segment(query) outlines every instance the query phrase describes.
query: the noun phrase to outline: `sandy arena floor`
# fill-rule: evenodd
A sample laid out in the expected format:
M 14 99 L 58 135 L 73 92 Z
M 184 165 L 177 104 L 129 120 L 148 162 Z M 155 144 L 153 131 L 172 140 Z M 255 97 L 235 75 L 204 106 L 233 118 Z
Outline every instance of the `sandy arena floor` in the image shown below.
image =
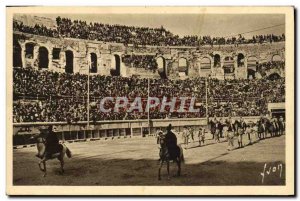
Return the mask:
M 173 162 L 170 167 L 171 177 L 168 181 L 167 176 L 166 166 L 163 167 L 162 174 L 162 180 L 158 181 L 157 177 L 158 169 L 158 146 L 154 137 L 117 139 L 101 140 L 97 141 L 70 143 L 65 144 L 72 150 L 73 158 L 65 158 L 65 172 L 63 176 L 59 172 L 60 165 L 58 160 L 47 161 L 48 176 L 44 178 L 42 173 L 38 167 L 38 158 L 35 157 L 36 151 L 35 147 L 19 149 L 13 151 L 13 181 L 14 185 L 262 185 L 262 174 L 266 163 L 266 168 L 264 180 L 264 185 L 283 185 L 285 182 L 285 136 L 269 138 L 243 148 L 231 151 L 227 151 L 227 142 L 216 143 L 212 140 L 206 140 L 204 147 L 198 147 L 198 142 L 191 143 L 188 149 L 184 150 L 185 162 L 182 166 L 182 176 L 176 177 L 177 166 Z M 268 175 L 266 171 L 274 167 L 278 168 L 281 163 L 283 167 L 280 178 L 280 171 L 272 172 Z M 245 135 L 244 137 L 244 144 L 249 143 Z M 210 134 L 207 138 L 211 138 Z

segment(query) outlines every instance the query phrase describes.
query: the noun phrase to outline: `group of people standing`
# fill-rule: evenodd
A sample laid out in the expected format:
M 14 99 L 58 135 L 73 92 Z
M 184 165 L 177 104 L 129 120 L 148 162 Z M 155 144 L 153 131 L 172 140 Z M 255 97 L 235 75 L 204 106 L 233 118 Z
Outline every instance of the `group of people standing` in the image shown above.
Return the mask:
M 182 134 L 182 139 L 183 143 L 185 146 L 185 148 L 187 148 L 191 138 L 192 143 L 193 141 L 194 143 L 197 136 L 198 138 L 199 146 L 203 145 L 205 142 L 205 132 L 206 132 L 205 128 L 200 127 L 198 131 L 191 126 L 184 126 L 184 128 Z
M 222 118 L 218 119 L 215 117 L 208 122 L 208 128 L 211 132 L 212 136 L 212 140 L 215 140 L 216 144 L 220 142 L 220 138 L 225 138 L 228 143 L 227 150 L 231 151 L 231 150 L 235 149 L 234 142 L 236 138 L 238 143 L 238 148 L 242 148 L 246 145 L 243 142 L 243 137 L 245 134 L 248 139 L 248 144 L 251 144 L 262 139 L 266 138 L 269 133 L 271 137 L 280 136 L 285 133 L 285 123 L 283 118 L 281 115 L 279 118 L 266 116 L 261 116 L 257 122 L 249 121 L 246 123 L 243 117 L 234 120 L 230 117 L 229 117 L 223 121 Z M 199 146 L 205 145 L 205 140 L 206 130 L 204 127 L 200 127 L 198 130 L 192 126 L 184 126 L 183 130 L 181 133 L 182 141 L 185 149 L 187 149 L 190 142 L 198 141 Z M 157 130 L 157 144 L 159 144 L 160 139 L 165 138 L 168 149 L 170 153 L 176 152 L 177 145 L 177 141 L 176 132 L 171 130 L 172 127 L 171 124 L 166 128 L 167 132 L 165 133 L 161 130 Z M 161 147 L 158 148 L 161 150 Z M 198 136 L 198 140 L 196 139 Z
M 258 140 L 266 138 L 269 133 L 271 137 L 279 136 L 284 134 L 285 126 L 284 120 L 282 116 L 279 118 L 274 117 L 270 118 L 267 114 L 267 116 L 261 116 L 259 120 L 256 123 L 252 121 L 246 123 L 242 116 L 238 119 L 234 120 L 230 117 L 223 121 L 222 118 L 218 120 L 216 117 L 209 121 L 209 126 L 211 131 L 212 137 L 217 143 L 220 142 L 220 138 L 227 137 L 228 145 L 228 150 L 232 150 L 234 147 L 234 137 L 237 136 L 238 146 L 240 148 L 244 147 L 243 140 L 243 135 L 246 135 L 250 144 L 252 144 L 254 140 Z
M 242 136 L 245 132 L 248 126 L 251 126 L 246 124 L 243 118 L 241 117 L 237 120 L 233 121 L 230 117 L 224 121 L 221 119 L 218 120 L 216 117 L 214 119 L 209 121 L 209 124 L 212 136 L 212 139 L 214 139 L 216 143 L 220 143 L 220 138 L 226 137 L 229 143 L 229 147 L 232 148 L 233 146 L 233 140 L 235 135 L 238 136 L 238 147 L 241 148 L 243 147 L 243 141 L 242 143 L 243 138 Z M 251 141 L 251 136 L 249 131 L 248 136 L 250 143 Z

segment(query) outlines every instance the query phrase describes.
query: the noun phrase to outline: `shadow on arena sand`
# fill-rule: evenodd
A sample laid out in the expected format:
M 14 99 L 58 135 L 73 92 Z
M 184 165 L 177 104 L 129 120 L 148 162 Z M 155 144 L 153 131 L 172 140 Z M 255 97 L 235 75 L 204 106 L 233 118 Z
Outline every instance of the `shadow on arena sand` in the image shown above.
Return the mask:
M 13 181 L 14 185 L 109 185 L 210 185 L 285 185 L 285 164 L 282 158 L 276 158 L 281 149 L 271 149 L 267 148 L 266 142 L 275 141 L 283 141 L 279 139 L 274 139 L 266 140 L 244 148 L 228 152 L 224 150 L 226 143 L 222 143 L 200 148 L 194 148 L 185 150 L 186 156 L 186 162 L 182 166 L 182 175 L 179 177 L 176 176 L 177 167 L 175 163 L 170 163 L 170 180 L 167 179 L 167 174 L 166 165 L 163 166 L 162 173 L 162 180 L 158 182 L 158 170 L 159 164 L 157 156 L 157 152 L 144 155 L 145 151 L 139 151 L 140 148 L 130 150 L 132 155 L 137 154 L 139 159 L 117 158 L 110 158 L 114 154 L 118 154 L 122 150 L 117 150 L 113 153 L 109 152 L 105 153 L 86 156 L 82 156 L 82 153 L 75 155 L 70 159 L 66 159 L 64 176 L 59 174 L 59 162 L 54 160 L 47 163 L 48 173 L 47 177 L 42 177 L 42 173 L 38 168 L 37 159 L 33 155 L 35 150 L 14 153 L 14 177 Z M 198 158 L 205 159 L 200 162 L 193 159 Z M 213 148 L 211 154 L 208 150 L 209 146 Z M 101 148 L 101 145 L 96 144 L 90 146 L 96 146 Z M 255 162 L 252 158 L 261 158 Z M 83 146 L 82 142 L 81 145 L 72 144 L 75 146 Z M 263 147 L 269 151 L 261 149 Z M 282 164 L 282 169 L 279 168 Z

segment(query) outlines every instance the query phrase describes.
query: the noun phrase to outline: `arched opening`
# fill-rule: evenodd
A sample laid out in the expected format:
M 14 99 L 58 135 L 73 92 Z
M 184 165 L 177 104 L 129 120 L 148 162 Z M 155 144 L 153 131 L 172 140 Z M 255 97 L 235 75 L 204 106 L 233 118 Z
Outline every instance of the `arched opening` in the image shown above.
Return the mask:
M 228 56 L 224 58 L 224 65 L 223 63 L 224 73 L 226 74 L 233 73 L 234 71 L 234 61 L 233 57 L 229 56 Z
M 244 67 L 245 64 L 244 59 L 245 58 L 243 54 L 241 53 L 239 53 L 237 57 L 237 63 L 238 67 Z
M 52 51 L 52 59 L 55 60 L 59 60 L 60 58 L 60 56 L 61 48 L 53 48 Z
M 112 57 L 114 57 L 114 60 L 112 62 L 112 66 L 114 66 L 114 69 L 111 69 L 110 72 L 112 76 L 120 76 L 121 72 L 120 71 L 121 69 L 120 68 L 121 62 L 120 64 L 121 60 L 120 62 L 120 56 L 116 54 Z
M 49 56 L 47 48 L 43 47 L 40 47 L 39 49 L 38 64 L 39 68 L 48 68 L 49 60 Z
M 280 55 L 277 54 L 272 56 L 272 61 L 274 62 L 278 61 L 282 61 L 282 59 Z
M 166 60 L 162 57 L 158 57 L 156 60 L 157 65 L 158 69 L 158 72 L 162 79 L 163 77 L 164 79 L 167 78 L 167 71 L 165 61 Z
M 251 57 L 248 57 L 247 61 L 247 65 L 248 69 L 250 67 L 255 67 L 256 69 L 258 59 L 254 56 L 249 56 Z
M 280 75 L 277 73 L 273 73 L 269 75 L 268 78 L 269 80 L 273 80 L 280 79 Z
M 26 43 L 25 46 L 25 58 L 29 59 L 33 59 L 34 55 L 34 45 L 35 47 L 34 43 Z
M 251 80 L 251 79 L 255 79 L 256 78 L 255 75 L 256 71 L 252 69 L 248 69 L 247 72 L 247 78 Z
M 221 62 L 220 55 L 219 54 L 215 54 L 214 57 L 214 67 L 221 67 Z
M 13 46 L 13 67 L 22 67 L 22 49 L 18 42 L 14 41 Z
M 97 55 L 95 53 L 91 53 L 90 56 L 91 62 L 90 73 L 97 73 Z
M 183 58 L 180 58 L 178 62 L 179 64 L 178 69 L 180 74 L 181 73 L 185 73 L 185 75 L 189 75 L 188 74 L 187 59 Z
M 202 58 L 200 62 L 200 66 L 201 70 L 210 70 L 211 68 L 211 62 L 210 58 L 206 57 Z
M 73 62 L 74 58 L 73 53 L 71 50 L 67 50 L 66 52 L 65 50 L 65 56 L 66 60 L 65 71 L 66 73 L 70 73 L 70 74 L 74 72 L 73 68 L 74 66 L 74 60 Z

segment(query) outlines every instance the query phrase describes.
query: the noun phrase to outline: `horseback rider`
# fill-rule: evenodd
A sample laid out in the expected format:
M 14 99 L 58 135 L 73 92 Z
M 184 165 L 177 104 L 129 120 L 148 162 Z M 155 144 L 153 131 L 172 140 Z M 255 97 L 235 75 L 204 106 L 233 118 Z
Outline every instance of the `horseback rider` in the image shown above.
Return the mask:
M 176 156 L 176 152 L 179 151 L 177 144 L 177 138 L 175 134 L 173 133 L 171 129 L 172 129 L 172 125 L 170 123 L 169 126 L 167 128 L 167 132 L 165 136 L 166 144 L 169 154 L 171 159 L 174 159 Z
M 51 155 L 60 151 L 59 140 L 57 136 L 53 131 L 53 127 L 51 124 L 48 128 L 48 134 L 45 140 L 45 147 L 46 145 L 45 154 L 46 156 L 50 156 L 51 158 Z

